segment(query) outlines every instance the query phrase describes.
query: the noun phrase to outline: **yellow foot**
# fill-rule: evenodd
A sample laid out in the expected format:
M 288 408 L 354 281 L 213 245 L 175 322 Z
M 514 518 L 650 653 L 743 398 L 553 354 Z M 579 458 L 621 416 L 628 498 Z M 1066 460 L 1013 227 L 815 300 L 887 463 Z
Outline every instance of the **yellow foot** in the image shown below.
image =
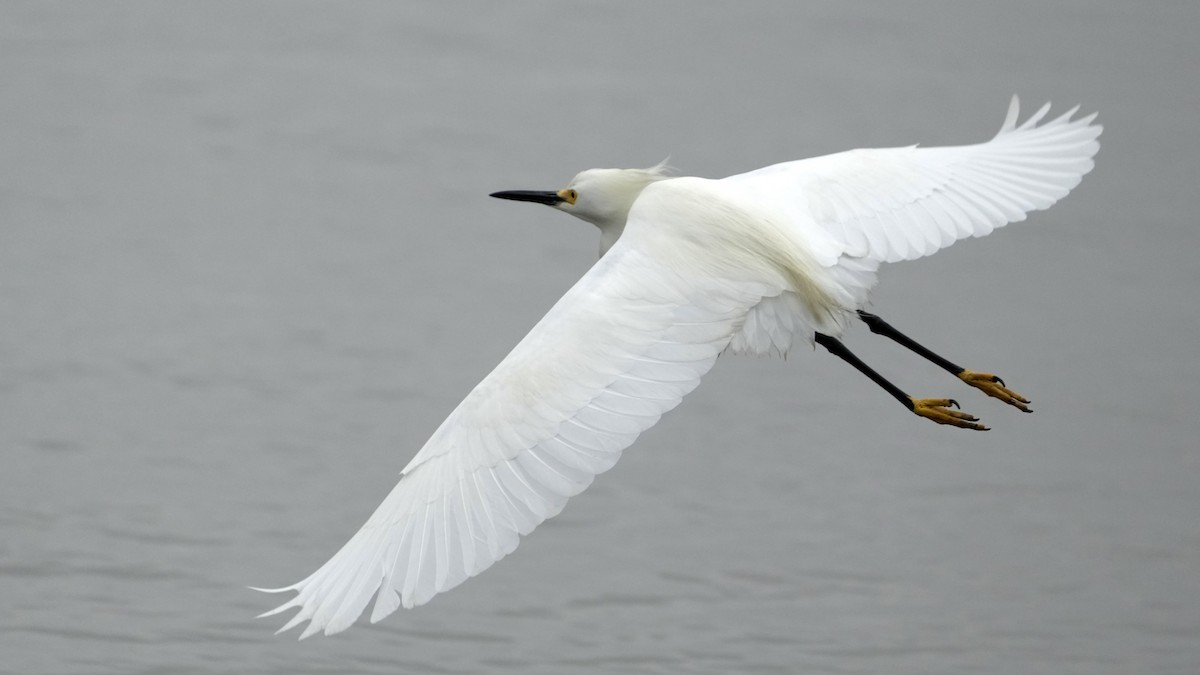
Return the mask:
M 988 430 L 988 427 L 978 423 L 978 418 L 968 413 L 954 409 L 958 407 L 957 402 L 952 399 L 910 399 L 913 413 L 939 423 L 964 428 L 978 430 Z
M 996 398 L 1025 412 L 1033 412 L 1028 406 L 1030 401 L 1006 387 L 1004 381 L 998 376 L 988 373 L 979 373 L 968 370 L 964 370 L 957 375 L 966 383 L 982 391 L 989 396 Z

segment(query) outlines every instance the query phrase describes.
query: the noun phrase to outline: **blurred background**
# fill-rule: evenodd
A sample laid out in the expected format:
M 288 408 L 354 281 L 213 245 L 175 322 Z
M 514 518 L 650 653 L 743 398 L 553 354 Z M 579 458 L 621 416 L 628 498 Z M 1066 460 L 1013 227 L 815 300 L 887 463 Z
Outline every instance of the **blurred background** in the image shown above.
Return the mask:
M 1193 2 L 1020 2 L 790 2 L 0 3 L 0 673 L 101 673 L 567 673 L 1197 673 L 1200 669 L 1200 458 L 1197 440 L 1197 188 L 1200 5 Z M 1029 113 L 1044 101 L 1100 112 L 1105 129 L 1095 171 L 1053 210 L 926 260 L 885 267 L 873 308 L 899 328 L 971 369 L 997 372 L 1034 403 L 1029 416 L 966 389 L 925 362 L 859 327 L 846 338 L 850 347 L 915 395 L 956 397 L 994 429 L 982 435 L 917 420 L 837 358 L 800 347 L 786 361 L 722 357 L 702 387 L 626 453 L 625 459 L 490 571 L 422 608 L 330 638 L 271 637 L 281 620 L 253 620 L 280 600 L 245 588 L 291 584 L 317 568 L 360 526 L 437 424 L 596 258 L 597 231 L 548 209 L 488 199 L 495 189 L 558 189 L 584 167 L 653 165 L 667 156 L 681 174 L 719 177 L 780 161 L 860 147 L 975 143 L 993 136 L 1015 91 Z

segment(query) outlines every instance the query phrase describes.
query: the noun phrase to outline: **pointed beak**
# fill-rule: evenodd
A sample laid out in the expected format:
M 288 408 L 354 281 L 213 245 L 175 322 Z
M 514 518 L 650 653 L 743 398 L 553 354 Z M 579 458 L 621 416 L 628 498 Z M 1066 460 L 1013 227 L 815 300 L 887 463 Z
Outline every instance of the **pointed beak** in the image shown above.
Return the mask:
M 515 190 L 513 191 L 503 191 L 492 193 L 491 197 L 509 200 L 539 203 L 554 206 L 566 200 L 557 193 L 552 191 L 537 191 Z

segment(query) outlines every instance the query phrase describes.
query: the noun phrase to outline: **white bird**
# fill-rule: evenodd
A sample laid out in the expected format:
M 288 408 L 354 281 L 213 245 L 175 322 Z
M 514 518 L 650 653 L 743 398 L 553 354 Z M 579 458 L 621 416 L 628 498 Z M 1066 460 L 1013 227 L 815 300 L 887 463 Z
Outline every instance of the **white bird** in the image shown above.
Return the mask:
M 855 316 L 984 392 L 1028 412 L 1027 402 L 992 374 L 969 372 L 930 352 L 863 309 L 880 264 L 928 256 L 962 238 L 981 236 L 1060 200 L 1092 169 L 1101 128 L 1091 115 L 1072 121 L 1076 109 L 1041 125 L 1049 103 L 1018 127 L 1018 100 L 1014 97 L 999 133 L 988 142 L 960 147 L 861 149 L 775 165 L 718 180 L 666 176 L 662 166 L 637 170 L 595 169 L 584 171 L 557 192 L 511 191 L 491 196 L 546 204 L 600 227 L 601 257 L 491 373 L 469 393 L 406 466 L 397 485 L 358 532 L 323 566 L 301 582 L 269 592 L 296 591 L 296 596 L 263 616 L 300 608 L 279 632 L 309 621 L 300 638 L 319 632 L 334 634 L 350 627 L 376 595 L 371 621 L 423 603 L 484 570 L 516 548 L 517 542 L 615 463 L 623 450 L 696 386 L 721 353 L 784 354 L 796 344 L 820 344 L 868 375 L 915 413 L 939 423 L 974 429 L 985 429 L 951 399 L 913 399 L 857 359 L 837 339 Z

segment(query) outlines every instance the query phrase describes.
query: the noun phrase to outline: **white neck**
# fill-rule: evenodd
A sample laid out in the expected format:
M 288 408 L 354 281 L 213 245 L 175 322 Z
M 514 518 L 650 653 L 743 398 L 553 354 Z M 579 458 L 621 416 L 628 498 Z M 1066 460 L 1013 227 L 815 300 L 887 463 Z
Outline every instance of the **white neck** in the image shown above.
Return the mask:
M 617 223 L 607 223 L 602 225 L 598 224 L 601 234 L 599 250 L 599 257 L 603 257 L 612 246 L 616 243 L 623 231 L 624 227 L 624 222 Z

